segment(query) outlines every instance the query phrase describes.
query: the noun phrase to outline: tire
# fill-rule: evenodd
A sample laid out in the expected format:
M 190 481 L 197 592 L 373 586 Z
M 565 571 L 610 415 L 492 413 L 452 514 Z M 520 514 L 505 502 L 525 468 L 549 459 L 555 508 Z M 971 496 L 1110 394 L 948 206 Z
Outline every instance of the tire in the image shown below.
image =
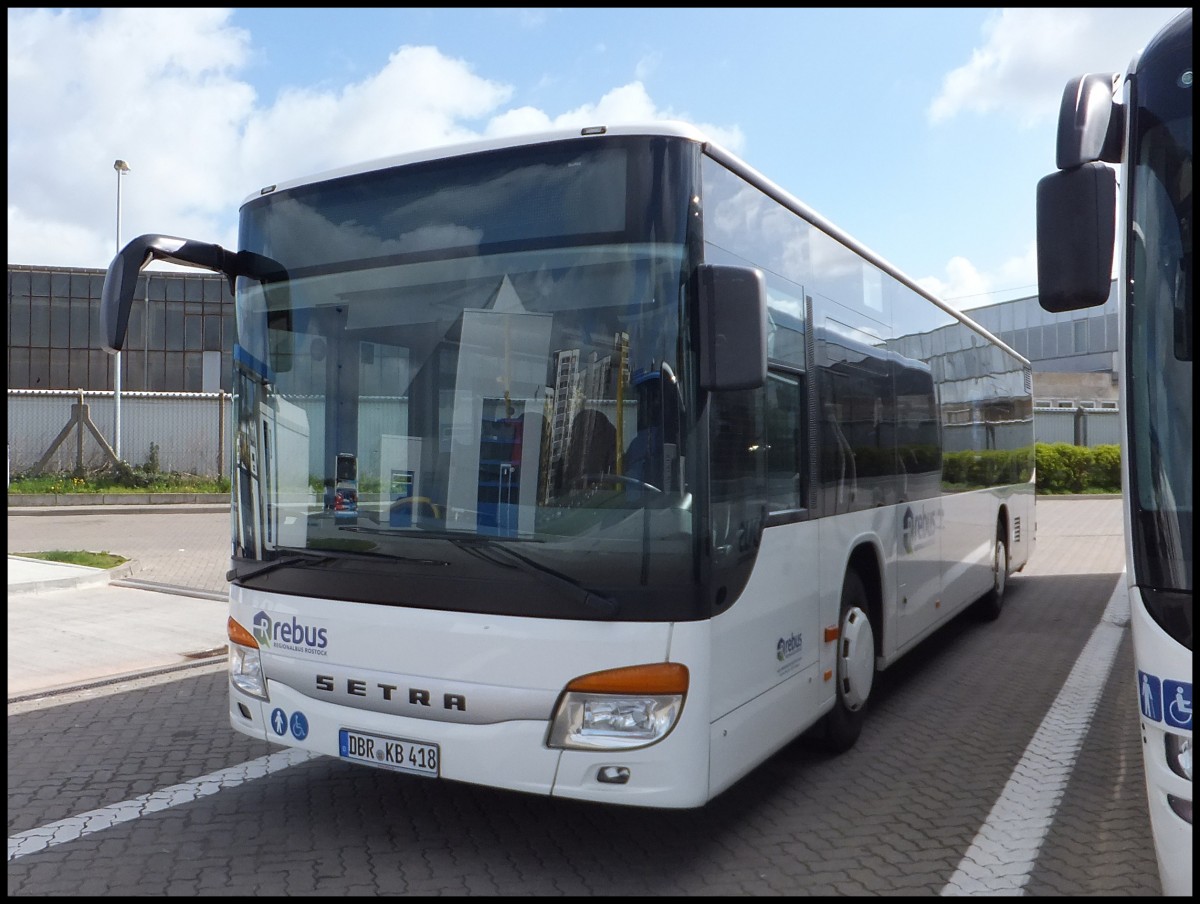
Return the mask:
M 994 544 L 992 558 L 993 586 L 979 601 L 978 610 L 984 620 L 995 621 L 1001 614 L 1007 590 L 1007 580 L 1009 569 L 1009 559 L 1004 526 L 1002 521 L 997 524 L 997 532 Z
M 861 732 L 865 718 L 866 706 L 874 679 L 875 669 L 874 631 L 868 613 L 868 597 L 862 580 L 856 572 L 847 572 L 843 585 L 838 624 L 839 630 L 836 669 L 837 692 L 834 707 L 823 719 L 821 731 L 818 736 L 822 746 L 831 753 L 842 753 L 854 746 Z

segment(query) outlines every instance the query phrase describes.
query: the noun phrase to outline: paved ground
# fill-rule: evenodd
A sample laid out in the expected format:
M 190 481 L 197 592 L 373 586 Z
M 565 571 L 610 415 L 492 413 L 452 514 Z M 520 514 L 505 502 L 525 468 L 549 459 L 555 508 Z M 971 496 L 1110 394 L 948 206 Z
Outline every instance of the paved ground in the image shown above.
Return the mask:
M 231 544 L 229 505 L 172 505 L 132 506 L 110 505 L 37 507 L 23 508 L 9 504 L 7 553 L 65 549 L 115 553 L 131 560 L 130 578 L 195 591 L 225 594 Z M 122 516 L 138 513 L 137 520 Z
M 195 667 L 224 657 L 229 531 L 228 506 L 100 506 L 23 509 L 10 507 L 8 521 L 8 702 L 96 683 L 118 681 L 148 673 Z M 13 552 L 41 552 L 58 549 L 116 553 L 131 560 L 111 572 L 13 556 Z
M 845 757 L 826 759 L 794 745 L 702 811 L 684 814 L 624 812 L 393 776 L 321 759 L 240 786 L 272 749 L 229 730 L 222 658 L 200 660 L 181 682 L 166 675 L 223 631 L 229 512 L 61 512 L 32 517 L 9 511 L 9 552 L 79 547 L 131 556 L 128 574 L 108 586 L 93 572 L 67 571 L 93 586 L 51 587 L 65 571 L 20 560 L 9 568 L 9 710 L 10 894 L 545 894 L 732 895 L 965 893 L 946 877 L 982 860 L 990 835 L 972 836 L 1006 783 L 1029 783 L 1041 767 L 1012 769 L 1075 663 L 1074 652 L 1093 629 L 1123 563 L 1120 504 L 1111 500 L 1054 500 L 1038 503 L 1036 550 L 1003 617 L 993 625 L 962 619 L 882 682 L 869 734 Z M 1063 798 L 1023 891 L 1031 896 L 1160 894 L 1149 846 L 1127 626 L 1071 777 L 1055 792 Z M 161 668 L 162 682 L 129 693 L 103 694 L 119 685 L 39 698 L 30 691 L 13 703 L 14 677 L 45 676 L 54 660 L 97 674 Z M 78 835 L 40 853 L 11 858 L 12 837 L 53 825 Z M 148 792 L 185 801 L 169 811 L 139 803 Z M 1058 757 L 1058 745 L 1038 742 L 1027 753 Z M 123 662 L 101 657 L 124 639 Z M 190 718 L 166 731 L 185 706 Z M 88 835 L 109 814 L 114 825 Z

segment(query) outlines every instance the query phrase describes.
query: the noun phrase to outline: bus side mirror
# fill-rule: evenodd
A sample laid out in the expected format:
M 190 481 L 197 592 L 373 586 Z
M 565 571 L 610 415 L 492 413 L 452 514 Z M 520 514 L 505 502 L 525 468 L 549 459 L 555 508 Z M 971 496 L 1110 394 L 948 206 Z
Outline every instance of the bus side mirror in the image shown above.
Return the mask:
M 1044 310 L 1055 313 L 1102 305 L 1108 300 L 1111 285 L 1115 230 L 1116 174 L 1111 168 L 1100 162 L 1090 162 L 1076 168 L 1051 174 L 1038 181 L 1036 202 L 1038 299 Z
M 761 271 L 750 267 L 704 264 L 697 268 L 698 372 L 700 389 L 712 391 L 755 389 L 766 385 L 767 305 L 764 276 Z

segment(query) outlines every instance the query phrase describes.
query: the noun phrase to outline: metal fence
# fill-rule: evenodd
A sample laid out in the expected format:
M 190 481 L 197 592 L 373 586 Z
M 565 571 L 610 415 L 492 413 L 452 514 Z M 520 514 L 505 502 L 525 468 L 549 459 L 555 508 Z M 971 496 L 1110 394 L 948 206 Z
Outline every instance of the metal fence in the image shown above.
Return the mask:
M 160 471 L 219 477 L 230 475 L 231 450 L 232 398 L 228 393 L 172 393 L 126 392 L 121 395 L 121 459 L 139 467 L 155 456 Z M 70 472 L 80 465 L 87 470 L 102 468 L 110 459 L 99 437 L 112 447 L 114 412 L 112 391 L 8 390 L 8 446 L 10 475 L 27 473 L 41 463 L 44 473 Z M 1084 447 L 1119 443 L 1120 419 L 1117 409 L 1061 409 L 1037 408 L 1034 415 L 1036 441 L 1047 443 L 1063 442 Z M 382 399 L 364 411 L 367 426 L 391 433 L 383 426 L 404 414 L 396 399 Z M 310 460 L 319 461 L 323 451 L 323 439 L 311 435 Z M 311 423 L 322 423 L 318 402 L 305 402 Z
M 231 396 L 227 393 L 175 393 L 123 392 L 120 398 L 121 420 L 120 458 L 137 467 L 156 457 L 159 471 L 218 477 L 230 475 Z M 114 404 L 112 391 L 9 390 L 8 395 L 8 454 L 10 475 L 27 473 L 39 465 L 44 473 L 70 472 L 81 466 L 84 470 L 96 470 L 112 461 L 105 445 L 113 449 Z

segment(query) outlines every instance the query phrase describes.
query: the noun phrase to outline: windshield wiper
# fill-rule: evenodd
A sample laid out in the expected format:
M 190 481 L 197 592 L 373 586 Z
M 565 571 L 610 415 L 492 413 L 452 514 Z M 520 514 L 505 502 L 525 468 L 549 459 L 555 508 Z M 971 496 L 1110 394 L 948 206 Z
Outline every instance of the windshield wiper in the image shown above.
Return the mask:
M 240 570 L 236 567 L 227 571 L 225 578 L 227 582 L 248 580 L 283 567 L 302 566 L 306 567 L 331 562 L 335 557 L 325 554 L 318 555 L 304 552 L 294 552 L 266 562 L 259 567 L 247 570 Z
M 561 590 L 568 590 L 586 606 L 597 611 L 600 616 L 611 618 L 617 614 L 619 606 L 615 599 L 586 587 L 567 575 L 523 555 L 486 537 L 470 536 L 466 537 L 446 537 L 463 551 L 497 564 L 501 564 L 489 554 L 498 553 L 513 567 L 517 568 Z
M 604 618 L 617 615 L 619 605 L 615 599 L 588 588 L 569 576 L 513 550 L 506 544 L 499 543 L 492 537 L 459 531 L 418 529 L 403 531 L 345 525 L 337 529 L 344 531 L 412 538 L 447 540 L 461 550 L 495 564 L 515 567 L 560 590 L 566 590 Z M 524 539 L 517 542 L 541 544 L 545 541 L 534 539 Z M 487 552 L 499 554 L 506 562 L 501 562 Z M 432 564 L 427 560 L 420 560 L 425 564 Z
M 288 555 L 263 563 L 262 567 L 239 573 L 237 569 L 231 569 L 226 576 L 226 581 L 250 579 L 282 567 L 300 566 L 305 567 L 328 564 L 353 559 L 381 562 L 403 561 L 428 566 L 449 566 L 449 562 L 439 559 L 406 557 L 384 553 L 372 553 L 359 550 L 344 550 L 332 548 L 321 553 L 293 551 Z

